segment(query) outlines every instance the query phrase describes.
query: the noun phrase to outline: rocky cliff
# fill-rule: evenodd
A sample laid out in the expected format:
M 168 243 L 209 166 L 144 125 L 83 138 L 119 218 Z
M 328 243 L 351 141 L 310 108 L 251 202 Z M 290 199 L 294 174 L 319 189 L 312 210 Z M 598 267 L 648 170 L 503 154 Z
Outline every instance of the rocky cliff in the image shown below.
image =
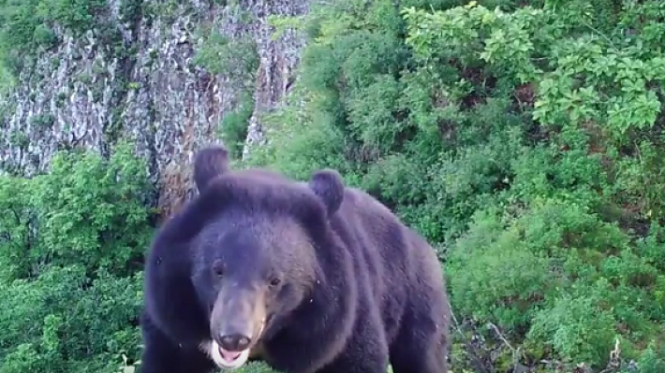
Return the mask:
M 106 153 L 111 144 L 121 138 L 136 139 L 138 155 L 148 158 L 154 181 L 169 184 L 161 206 L 171 206 L 192 191 L 187 177 L 179 167 L 188 163 L 194 149 L 204 143 L 218 141 L 221 120 L 240 105 L 241 93 L 246 92 L 254 100 L 243 152 L 246 156 L 249 147 L 264 140 L 260 114 L 274 109 L 288 92 L 304 41 L 290 29 L 275 38 L 267 19 L 272 15 L 297 16 L 308 11 L 308 0 L 197 0 L 177 1 L 107 0 L 94 16 L 93 27 L 76 32 L 56 24 L 51 27 L 58 41 L 21 69 L 4 111 L 0 156 L 4 169 L 18 169 L 29 175 L 48 166 L 49 160 L 58 149 L 82 146 Z M 224 40 L 224 48 L 209 44 L 214 40 Z M 249 68 L 248 74 L 243 75 L 241 70 Z M 199 61 L 208 58 L 208 65 Z M 255 54 L 255 62 L 248 61 Z

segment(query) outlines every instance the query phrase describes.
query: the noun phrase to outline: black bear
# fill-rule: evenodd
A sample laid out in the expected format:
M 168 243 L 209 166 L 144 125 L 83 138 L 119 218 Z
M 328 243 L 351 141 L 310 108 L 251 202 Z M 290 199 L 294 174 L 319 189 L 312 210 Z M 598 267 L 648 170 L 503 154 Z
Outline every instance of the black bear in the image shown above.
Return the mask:
M 220 146 L 209 146 L 195 154 L 194 177 L 199 194 L 160 228 L 152 243 L 145 267 L 145 304 L 141 324 L 145 348 L 140 369 L 142 373 L 206 373 L 218 368 L 231 369 L 242 367 L 248 360 L 261 359 L 278 371 L 289 373 L 385 373 L 389 363 L 395 373 L 446 373 L 450 311 L 441 267 L 433 249 L 421 236 L 400 222 L 394 214 L 367 193 L 345 186 L 338 172 L 328 169 L 316 171 L 307 183 L 294 181 L 276 172 L 261 169 L 231 170 L 226 149 Z

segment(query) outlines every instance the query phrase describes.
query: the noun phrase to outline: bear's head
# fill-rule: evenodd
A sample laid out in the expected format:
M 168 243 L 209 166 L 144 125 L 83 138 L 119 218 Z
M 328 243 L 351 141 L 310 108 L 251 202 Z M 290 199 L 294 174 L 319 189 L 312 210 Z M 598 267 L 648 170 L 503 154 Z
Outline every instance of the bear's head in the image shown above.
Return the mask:
M 324 279 L 320 265 L 322 256 L 336 255 L 333 250 L 322 250 L 334 244 L 329 225 L 329 219 L 340 207 L 344 194 L 344 186 L 341 176 L 334 170 L 321 170 L 314 173 L 308 183 L 298 183 L 269 170 L 229 170 L 227 152 L 219 146 L 211 146 L 198 152 L 194 162 L 194 178 L 200 193 L 196 201 L 196 217 L 201 223 L 190 245 L 193 255 L 192 281 L 200 299 L 209 315 L 211 340 L 205 348 L 217 365 L 222 368 L 236 368 L 244 364 L 250 356 L 251 351 L 280 330 L 281 326 L 300 305 L 311 300 L 312 289 Z

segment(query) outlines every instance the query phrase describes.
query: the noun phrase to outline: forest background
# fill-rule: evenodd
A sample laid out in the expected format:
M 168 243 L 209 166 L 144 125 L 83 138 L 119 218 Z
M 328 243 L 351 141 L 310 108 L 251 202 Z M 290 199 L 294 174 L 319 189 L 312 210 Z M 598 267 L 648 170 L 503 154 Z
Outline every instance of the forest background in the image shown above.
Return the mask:
M 665 372 L 665 119 L 662 108 L 665 90 L 665 3 L 661 1 L 529 1 L 493 0 L 480 2 L 405 0 L 346 0 L 318 4 L 304 17 L 271 17 L 276 34 L 291 26 L 308 36 L 293 92 L 284 106 L 265 116 L 268 143 L 253 150 L 251 156 L 240 161 L 252 103 L 249 97 L 219 123 L 219 137 L 232 149 L 237 167 L 263 166 L 275 168 L 295 178 L 306 179 L 315 168 L 336 167 L 350 184 L 371 192 L 435 245 L 446 272 L 453 312 L 451 361 L 453 373 L 526 372 Z M 130 140 L 119 139 L 107 157 L 87 150 L 61 150 L 46 173 L 27 178 L 14 171 L 3 174 L 0 184 L 0 373 L 113 373 L 128 369 L 140 357 L 141 345 L 137 316 L 142 305 L 142 260 L 162 213 L 154 207 L 155 184 L 150 182 L 146 162 L 133 154 Z M 0 0 L 0 81 L 6 93 L 24 62 L 54 42 L 49 27 L 94 28 L 94 13 L 106 5 L 103 0 Z M 218 68 L 220 53 L 244 53 L 242 48 L 228 48 L 212 37 L 197 50 L 196 63 L 211 70 Z M 265 372 L 267 368 L 255 363 L 245 372 Z

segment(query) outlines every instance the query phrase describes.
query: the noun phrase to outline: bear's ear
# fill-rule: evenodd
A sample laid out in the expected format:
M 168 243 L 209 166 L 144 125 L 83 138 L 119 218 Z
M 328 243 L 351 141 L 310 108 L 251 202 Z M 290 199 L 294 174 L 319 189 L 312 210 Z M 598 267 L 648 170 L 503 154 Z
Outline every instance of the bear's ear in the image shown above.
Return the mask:
M 344 191 L 345 187 L 343 179 L 337 171 L 333 169 L 322 169 L 314 173 L 310 179 L 308 185 L 311 190 L 323 201 L 327 210 L 328 216 L 332 216 L 340 207 L 344 197 Z
M 197 189 L 200 192 L 207 186 L 212 179 L 229 171 L 229 163 L 228 152 L 225 147 L 218 145 L 210 145 L 196 152 L 194 163 L 193 175 Z

